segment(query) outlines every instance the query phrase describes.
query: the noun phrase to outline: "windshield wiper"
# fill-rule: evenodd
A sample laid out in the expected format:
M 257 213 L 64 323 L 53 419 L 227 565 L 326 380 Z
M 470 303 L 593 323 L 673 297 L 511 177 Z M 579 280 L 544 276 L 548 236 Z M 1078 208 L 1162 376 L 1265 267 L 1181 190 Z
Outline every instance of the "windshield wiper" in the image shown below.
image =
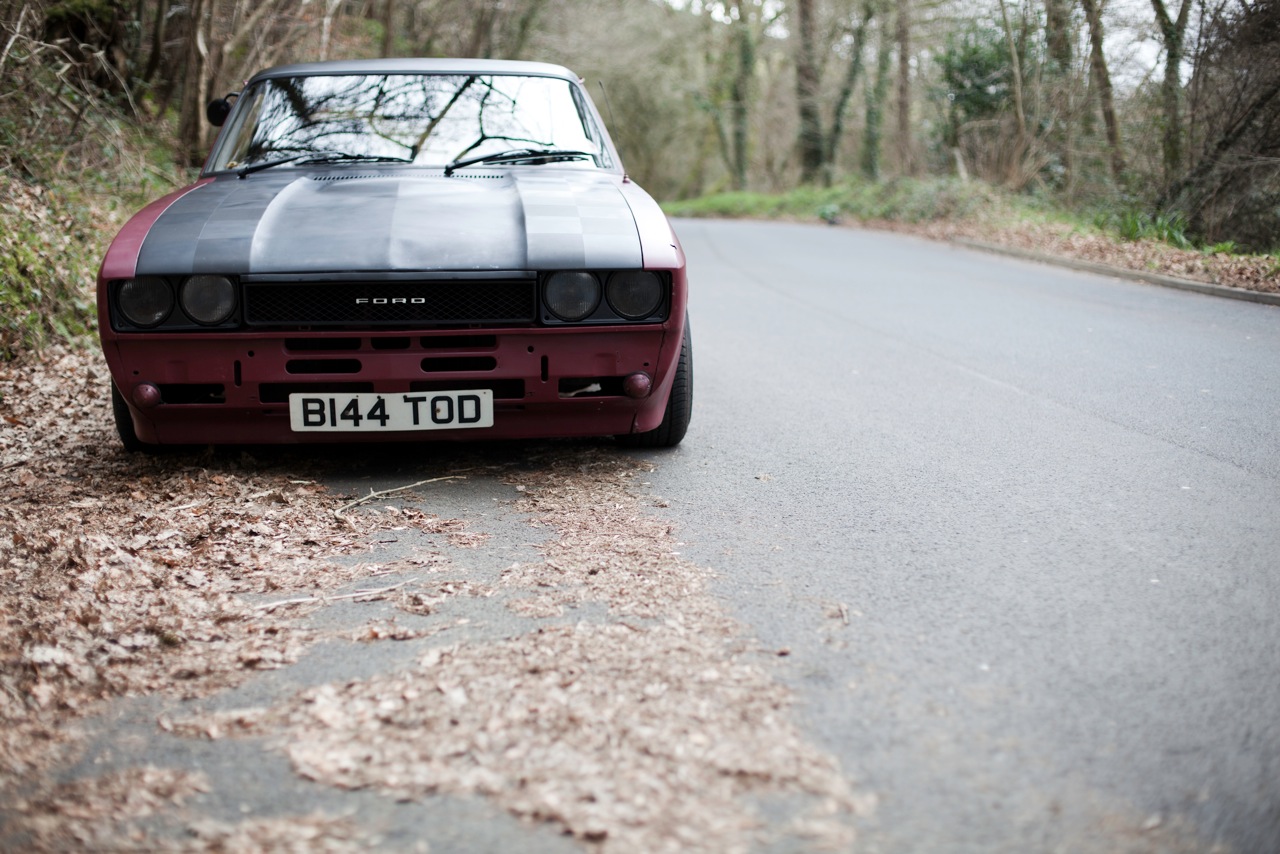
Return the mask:
M 243 178 L 250 174 L 277 166 L 290 163 L 298 163 L 303 164 L 342 161 L 349 162 L 353 161 L 368 162 L 393 162 L 410 163 L 411 159 L 402 157 L 378 155 L 367 155 L 336 152 L 321 152 L 305 153 L 279 159 L 254 163 L 243 167 L 238 170 L 238 177 Z
M 519 163 L 519 162 L 540 163 L 559 162 L 586 159 L 594 159 L 596 155 L 588 152 L 576 150 L 523 148 L 494 153 L 453 161 L 445 167 L 444 174 L 449 177 L 457 169 L 473 165 L 486 164 Z

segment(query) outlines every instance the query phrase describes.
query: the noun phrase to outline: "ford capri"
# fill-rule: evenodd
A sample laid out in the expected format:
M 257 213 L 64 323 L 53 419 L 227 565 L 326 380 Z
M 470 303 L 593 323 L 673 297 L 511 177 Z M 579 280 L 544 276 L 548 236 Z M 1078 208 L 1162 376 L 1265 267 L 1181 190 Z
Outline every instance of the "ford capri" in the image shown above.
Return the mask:
M 289 65 L 261 71 L 239 92 L 209 104 L 208 117 L 222 128 L 197 182 L 148 205 L 125 225 L 106 253 L 97 282 L 100 339 L 110 373 L 114 420 L 125 449 L 144 452 L 168 445 L 415 441 L 612 436 L 625 445 L 657 448 L 679 444 L 690 420 L 693 382 L 684 255 L 672 227 L 655 201 L 629 178 L 586 90 L 574 73 L 555 65 L 513 61 L 394 59 Z

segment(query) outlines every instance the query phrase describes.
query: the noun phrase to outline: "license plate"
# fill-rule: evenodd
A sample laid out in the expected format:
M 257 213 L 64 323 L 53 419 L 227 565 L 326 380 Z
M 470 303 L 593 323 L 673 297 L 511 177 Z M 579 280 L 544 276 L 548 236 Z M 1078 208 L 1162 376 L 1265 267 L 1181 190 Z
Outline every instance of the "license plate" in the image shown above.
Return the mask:
M 473 390 L 398 393 L 290 394 L 289 399 L 291 429 L 296 432 L 343 432 L 369 433 L 479 428 L 493 427 L 493 392 L 487 389 Z

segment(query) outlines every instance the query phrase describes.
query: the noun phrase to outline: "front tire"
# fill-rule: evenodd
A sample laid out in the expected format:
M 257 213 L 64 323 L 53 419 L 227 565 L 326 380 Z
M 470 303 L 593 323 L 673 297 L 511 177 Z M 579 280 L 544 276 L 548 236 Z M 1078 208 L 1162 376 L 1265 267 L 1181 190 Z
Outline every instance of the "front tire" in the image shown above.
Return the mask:
M 689 321 L 686 317 L 683 341 L 670 392 L 662 421 L 654 430 L 616 436 L 618 443 L 625 447 L 642 448 L 668 448 L 677 446 L 685 436 L 691 417 L 693 389 L 692 347 Z
M 122 445 L 127 452 L 153 454 L 158 452 L 160 446 L 141 441 L 137 436 L 130 411 L 123 397 L 116 384 L 111 382 L 111 401 L 115 425 Z

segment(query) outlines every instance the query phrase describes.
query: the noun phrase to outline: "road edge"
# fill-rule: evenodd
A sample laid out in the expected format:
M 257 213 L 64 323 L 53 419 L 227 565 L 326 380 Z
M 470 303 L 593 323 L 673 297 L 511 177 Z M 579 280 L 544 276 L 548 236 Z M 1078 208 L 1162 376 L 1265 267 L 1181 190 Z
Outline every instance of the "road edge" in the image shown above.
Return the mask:
M 1270 293 L 1207 283 L 1160 274 L 1111 266 L 1106 264 L 1047 254 L 1039 252 L 964 238 L 952 238 L 949 242 L 956 246 L 1058 266 L 1083 272 L 1094 273 L 1182 290 L 1262 304 L 1280 306 L 1280 293 Z

